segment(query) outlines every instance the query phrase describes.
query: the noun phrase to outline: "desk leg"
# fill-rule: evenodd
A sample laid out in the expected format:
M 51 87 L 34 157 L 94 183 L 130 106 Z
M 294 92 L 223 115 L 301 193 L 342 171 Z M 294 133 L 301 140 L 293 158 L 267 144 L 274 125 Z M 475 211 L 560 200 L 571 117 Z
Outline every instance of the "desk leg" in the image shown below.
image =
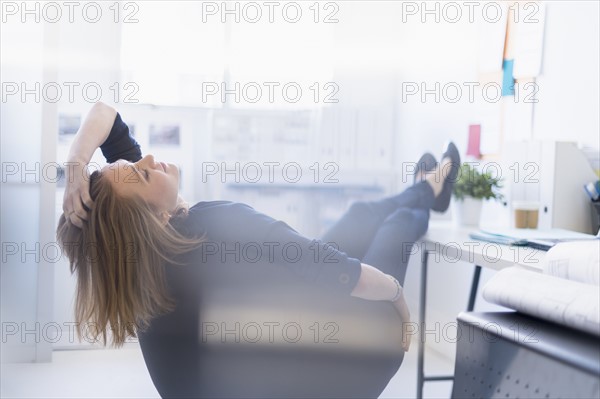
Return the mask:
M 474 308 L 480 278 L 481 270 L 481 266 L 476 265 L 472 281 L 471 289 L 469 299 L 467 310 L 468 312 L 472 312 Z
M 454 376 L 425 377 L 424 366 L 425 334 L 426 306 L 428 257 L 430 252 L 423 250 L 421 258 L 421 274 L 419 308 L 419 333 L 418 352 L 417 375 L 417 390 L 416 399 L 423 399 L 423 389 L 425 381 L 432 381 L 453 380 Z M 473 311 L 477 294 L 481 271 L 481 266 L 475 265 L 475 269 L 472 281 L 467 311 Z
M 418 353 L 417 376 L 417 392 L 416 399 L 423 399 L 424 371 L 424 359 L 425 339 L 424 328 L 425 330 L 426 291 L 427 283 L 428 251 L 424 249 L 421 258 L 421 274 L 420 289 L 419 312 L 419 332 Z

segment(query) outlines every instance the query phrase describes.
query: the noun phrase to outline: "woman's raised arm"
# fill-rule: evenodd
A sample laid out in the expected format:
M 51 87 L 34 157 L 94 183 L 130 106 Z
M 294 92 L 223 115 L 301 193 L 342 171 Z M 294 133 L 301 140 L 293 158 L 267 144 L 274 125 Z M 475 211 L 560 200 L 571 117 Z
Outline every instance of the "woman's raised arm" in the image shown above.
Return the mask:
M 72 223 L 81 228 L 87 217 L 87 211 L 85 207 L 90 208 L 93 202 L 89 194 L 89 178 L 87 174 L 87 165 L 90 161 L 94 152 L 105 142 L 109 135 L 117 113 L 115 109 L 103 103 L 99 102 L 92 107 L 77 133 L 71 146 L 65 167 L 66 173 L 66 186 L 63 201 L 63 211 L 65 215 Z

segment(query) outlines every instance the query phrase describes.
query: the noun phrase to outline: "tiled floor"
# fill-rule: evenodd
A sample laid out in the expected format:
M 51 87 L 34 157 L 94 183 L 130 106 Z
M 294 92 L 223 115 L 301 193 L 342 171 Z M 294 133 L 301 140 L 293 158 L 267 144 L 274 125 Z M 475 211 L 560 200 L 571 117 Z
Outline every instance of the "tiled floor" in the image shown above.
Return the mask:
M 1 364 L 1 398 L 158 398 L 159 396 L 151 381 L 143 360 L 138 344 L 127 344 L 130 346 L 120 349 L 54 351 L 52 363 Z M 391 381 L 380 398 L 414 398 L 416 391 L 416 377 L 417 345 L 412 345 L 399 371 Z M 449 374 L 453 368 L 451 361 L 428 349 L 426 353 L 427 369 L 428 373 Z M 447 382 L 427 383 L 424 393 L 427 398 L 450 398 L 451 383 Z

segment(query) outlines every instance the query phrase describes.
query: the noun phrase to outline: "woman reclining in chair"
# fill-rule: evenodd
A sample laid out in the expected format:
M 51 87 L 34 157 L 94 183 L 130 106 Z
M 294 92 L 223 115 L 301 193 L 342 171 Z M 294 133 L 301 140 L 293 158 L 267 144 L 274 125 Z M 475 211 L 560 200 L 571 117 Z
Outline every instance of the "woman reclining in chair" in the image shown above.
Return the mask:
M 92 108 L 76 136 L 69 153 L 69 161 L 73 162 L 68 174 L 62 214 L 57 230 L 58 240 L 70 261 L 71 271 L 77 273 L 77 283 L 75 316 L 80 328 L 86 323 L 95 326 L 95 331 L 86 330 L 88 336 L 106 341 L 110 329 L 114 346 L 121 346 L 128 337 L 140 336 L 140 342 L 145 331 L 152 328 L 153 320 L 183 311 L 195 297 L 193 293 L 195 285 L 193 268 L 177 269 L 176 264 L 218 268 L 222 258 L 218 256 L 202 259 L 197 250 L 205 242 L 264 242 L 293 243 L 303 255 L 291 262 L 275 250 L 271 262 L 289 270 L 298 279 L 320 286 L 336 295 L 355 297 L 370 301 L 390 301 L 404 323 L 409 322 L 409 311 L 403 295 L 403 286 L 410 248 L 427 230 L 430 210 L 443 212 L 448 208 L 453 182 L 457 175 L 460 158 L 456 147 L 450 142 L 439 165 L 431 154 L 425 154 L 418 162 L 413 185 L 400 194 L 372 202 L 355 202 L 337 223 L 318 241 L 304 237 L 289 226 L 243 204 L 224 201 L 200 202 L 190 207 L 178 196 L 179 174 L 177 165 L 156 161 L 152 155 L 142 156 L 138 143 L 130 136 L 128 127 L 114 108 L 98 102 Z M 87 177 L 86 166 L 98 146 L 109 164 Z M 161 387 L 151 375 L 162 396 L 176 396 L 169 388 Z M 408 351 L 409 339 L 403 337 L 402 347 Z M 144 355 L 152 375 L 153 367 L 145 351 Z M 178 278 L 168 278 L 177 270 Z

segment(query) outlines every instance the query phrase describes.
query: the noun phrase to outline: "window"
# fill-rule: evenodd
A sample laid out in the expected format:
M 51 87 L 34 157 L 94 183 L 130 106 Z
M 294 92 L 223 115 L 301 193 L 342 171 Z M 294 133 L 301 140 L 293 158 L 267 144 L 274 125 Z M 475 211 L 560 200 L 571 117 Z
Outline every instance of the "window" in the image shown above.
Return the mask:
M 323 96 L 335 94 L 336 88 L 333 82 L 334 24 L 315 23 L 306 4 L 302 7 L 306 16 L 295 24 L 278 17 L 271 23 L 265 15 L 255 24 L 242 17 L 237 23 L 233 14 L 226 14 L 224 23 L 220 14 L 203 17 L 202 2 L 157 2 L 141 2 L 136 23 L 122 23 L 122 38 L 121 59 L 123 81 L 136 83 L 140 89 L 136 96 L 141 102 L 162 105 L 183 105 L 242 108 L 304 108 L 324 105 Z

